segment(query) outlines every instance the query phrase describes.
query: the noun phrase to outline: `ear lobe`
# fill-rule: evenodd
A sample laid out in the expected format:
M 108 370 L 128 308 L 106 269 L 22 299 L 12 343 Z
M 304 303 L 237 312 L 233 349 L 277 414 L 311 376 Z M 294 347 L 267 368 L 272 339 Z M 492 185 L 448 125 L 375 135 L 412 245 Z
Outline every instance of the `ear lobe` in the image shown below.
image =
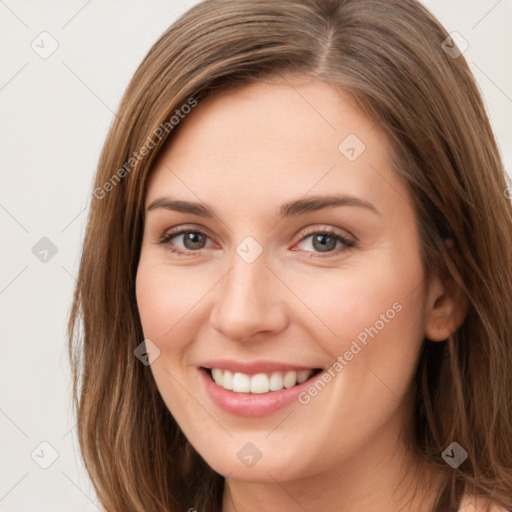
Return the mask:
M 466 296 L 460 286 L 451 277 L 442 281 L 437 280 L 431 290 L 427 305 L 428 307 L 425 326 L 425 337 L 432 341 L 443 341 L 447 339 L 461 326 L 465 319 L 468 308 L 468 301 Z

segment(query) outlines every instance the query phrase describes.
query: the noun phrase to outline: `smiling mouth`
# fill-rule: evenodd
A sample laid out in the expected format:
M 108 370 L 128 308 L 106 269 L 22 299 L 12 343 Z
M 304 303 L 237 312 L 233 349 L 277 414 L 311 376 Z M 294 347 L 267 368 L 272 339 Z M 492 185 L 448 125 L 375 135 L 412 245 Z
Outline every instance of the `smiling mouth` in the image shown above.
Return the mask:
M 311 379 L 324 370 L 320 369 L 312 369 L 296 371 L 277 371 L 265 373 L 258 373 L 253 375 L 216 368 L 205 368 L 201 368 L 208 373 L 211 379 L 217 386 L 235 393 L 244 393 L 263 394 L 270 393 L 297 386 Z

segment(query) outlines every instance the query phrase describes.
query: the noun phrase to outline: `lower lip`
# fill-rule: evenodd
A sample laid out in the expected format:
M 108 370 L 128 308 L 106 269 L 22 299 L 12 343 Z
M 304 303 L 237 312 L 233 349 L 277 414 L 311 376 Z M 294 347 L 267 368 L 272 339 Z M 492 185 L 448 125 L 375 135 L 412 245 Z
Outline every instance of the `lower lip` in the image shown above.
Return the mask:
M 315 374 L 306 381 L 290 388 L 284 388 L 279 391 L 271 391 L 265 394 L 249 393 L 238 393 L 224 389 L 216 384 L 212 379 L 209 372 L 203 368 L 199 368 L 199 372 L 206 388 L 207 392 L 214 403 L 224 410 L 230 413 L 242 416 L 262 416 L 271 414 L 281 409 L 297 400 L 298 395 L 306 389 L 311 384 L 309 380 L 317 378 L 319 374 Z

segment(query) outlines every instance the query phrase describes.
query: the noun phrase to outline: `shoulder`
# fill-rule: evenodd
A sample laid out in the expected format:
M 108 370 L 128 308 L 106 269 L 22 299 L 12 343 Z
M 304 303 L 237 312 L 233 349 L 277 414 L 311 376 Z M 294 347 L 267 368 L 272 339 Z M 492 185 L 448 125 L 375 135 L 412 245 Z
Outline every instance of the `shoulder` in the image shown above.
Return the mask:
M 465 494 L 462 500 L 461 505 L 458 512 L 486 512 L 487 510 L 488 501 L 486 498 L 478 497 L 469 494 Z M 510 512 L 503 507 L 493 504 L 489 511 L 490 512 Z

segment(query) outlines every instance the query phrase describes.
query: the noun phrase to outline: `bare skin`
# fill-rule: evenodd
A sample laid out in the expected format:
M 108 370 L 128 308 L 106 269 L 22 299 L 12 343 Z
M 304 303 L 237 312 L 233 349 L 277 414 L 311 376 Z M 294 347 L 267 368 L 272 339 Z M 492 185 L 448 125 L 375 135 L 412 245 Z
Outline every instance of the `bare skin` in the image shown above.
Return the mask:
M 159 207 L 147 211 L 137 281 L 137 299 L 145 336 L 160 348 L 160 356 L 150 365 L 160 393 L 190 442 L 213 469 L 226 477 L 223 512 L 334 510 L 344 512 L 430 511 L 435 497 L 425 484 L 431 480 L 436 491 L 437 476 L 418 464 L 407 451 L 401 433 L 411 414 L 411 379 L 424 336 L 436 342 L 446 339 L 463 321 L 466 308 L 452 287 L 430 275 L 432 286 L 427 294 L 414 210 L 407 187 L 389 166 L 387 140 L 382 132 L 333 87 L 313 80 L 292 83 L 256 83 L 206 100 L 183 121 L 175 138 L 158 159 L 147 190 L 146 206 L 163 197 L 205 204 L 215 214 L 210 218 Z M 198 373 L 201 362 L 218 357 L 248 362 L 263 359 L 326 369 L 350 351 L 353 341 L 370 326 L 382 326 L 367 342 L 320 392 L 305 404 L 295 402 L 271 414 L 248 418 L 224 411 L 212 402 Z M 335 194 L 356 198 L 339 205 L 281 218 L 277 214 L 283 202 Z M 264 251 L 248 264 L 235 249 L 250 235 Z M 263 456 L 252 468 L 242 464 L 236 453 L 250 441 Z M 162 245 L 158 243 L 173 227 L 201 233 L 193 245 L 180 233 Z M 315 236 L 328 230 L 343 238 L 315 240 Z M 352 133 L 348 147 L 339 145 Z

